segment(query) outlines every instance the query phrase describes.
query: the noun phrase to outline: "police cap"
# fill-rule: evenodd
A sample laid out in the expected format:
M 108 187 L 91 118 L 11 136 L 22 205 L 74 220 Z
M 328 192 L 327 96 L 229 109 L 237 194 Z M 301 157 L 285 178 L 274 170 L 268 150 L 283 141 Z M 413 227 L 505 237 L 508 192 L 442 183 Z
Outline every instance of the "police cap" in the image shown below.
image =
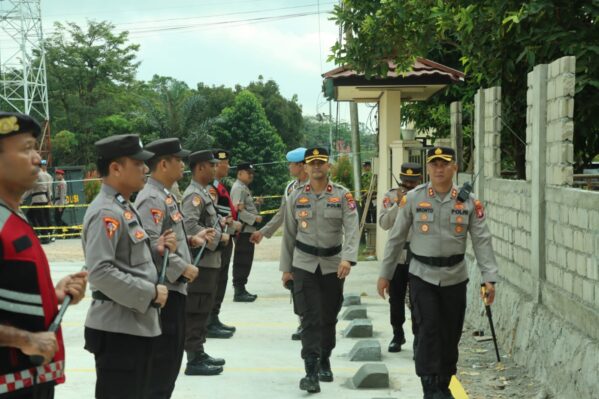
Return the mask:
M 194 165 L 203 162 L 216 163 L 220 162 L 218 160 L 214 158 L 214 153 L 210 150 L 200 150 L 202 151 L 197 151 L 193 153 L 189 156 L 189 164 Z
M 122 157 L 127 157 L 138 160 L 145 161 L 153 157 L 155 153 L 144 150 L 143 144 L 139 136 L 134 134 L 126 134 L 124 135 L 116 135 L 105 138 L 95 142 L 96 151 L 100 160 L 109 161 Z
M 319 147 L 315 147 L 313 148 L 308 148 L 305 153 L 305 161 L 306 163 L 310 163 L 313 161 L 318 160 L 326 162 L 328 162 L 329 158 L 329 155 L 327 150 L 323 148 Z
M 240 171 L 245 170 L 251 173 L 254 173 L 255 169 L 253 164 L 248 162 L 242 162 L 237 165 L 237 171 Z
M 305 155 L 306 151 L 306 148 L 302 147 L 300 147 L 290 151 L 286 154 L 286 158 L 288 162 L 293 162 L 297 163 L 304 162 Z
M 422 176 L 422 166 L 416 163 L 406 162 L 401 165 L 400 179 L 403 181 L 419 181 Z
M 18 134 L 31 133 L 37 139 L 41 133 L 41 127 L 37 121 L 29 115 L 12 112 L 0 112 L 0 138 L 2 138 Z
M 185 159 L 189 156 L 191 152 L 182 148 L 180 142 L 178 138 L 166 138 L 153 141 L 145 146 L 146 150 L 153 152 L 155 157 L 162 156 L 171 155 L 176 157 Z
M 229 152 L 223 149 L 214 149 L 213 152 L 214 158 L 218 160 L 218 161 L 229 160 L 229 156 L 230 156 Z
M 441 159 L 446 161 L 451 162 L 455 160 L 455 151 L 453 148 L 447 147 L 436 146 L 429 149 L 427 153 L 427 163 L 432 161 L 436 159 Z

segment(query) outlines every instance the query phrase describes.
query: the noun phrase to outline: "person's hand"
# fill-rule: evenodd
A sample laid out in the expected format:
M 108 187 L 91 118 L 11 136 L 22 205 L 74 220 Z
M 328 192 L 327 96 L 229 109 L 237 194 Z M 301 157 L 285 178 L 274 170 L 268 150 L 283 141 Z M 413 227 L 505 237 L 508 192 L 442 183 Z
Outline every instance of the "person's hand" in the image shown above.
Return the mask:
M 160 284 L 156 284 L 156 295 L 154 301 L 157 304 L 162 308 L 164 307 L 167 301 L 168 295 L 168 288 L 164 285 Z
M 287 288 L 286 286 L 288 281 L 293 280 L 293 274 L 290 272 L 283 272 L 282 275 L 282 282 L 284 287 Z
M 58 349 L 58 344 L 56 336 L 54 332 L 39 332 L 35 333 L 27 331 L 25 341 L 19 348 L 25 355 L 32 356 L 42 356 L 44 359 L 43 364 L 46 364 L 51 361 Z
M 255 222 L 257 223 L 261 223 L 263 219 L 264 218 L 260 215 L 256 216 Z
M 226 233 L 224 233 L 221 235 L 221 239 L 220 241 L 225 245 L 227 245 L 230 239 L 230 235 Z
M 492 283 L 486 282 L 481 288 L 481 297 L 485 305 L 492 305 L 494 301 L 495 295 L 495 285 Z
M 157 246 L 158 252 L 161 256 L 165 254 L 164 253 L 165 247 L 169 249 L 171 252 L 175 252 L 177 248 L 177 239 L 175 234 L 172 229 L 167 229 L 158 239 Z
M 389 289 L 390 283 L 387 279 L 380 277 L 377 282 L 377 291 L 379 295 L 380 296 L 384 299 L 386 299 L 385 294 L 389 295 Z
M 239 211 L 243 211 L 245 208 L 245 204 L 243 203 L 239 203 L 237 206 L 237 210 Z
M 227 216 L 226 219 L 226 224 L 230 226 L 234 223 L 234 220 L 232 216 Z
M 195 280 L 199 274 L 199 270 L 196 266 L 189 264 L 189 266 L 188 264 L 181 275 L 187 279 L 189 283 Z
M 252 233 L 250 237 L 250 242 L 255 244 L 259 244 L 263 238 L 263 234 L 259 231 L 256 231 Z
M 87 276 L 88 274 L 85 270 L 77 273 L 69 275 L 59 281 L 55 288 L 56 293 L 59 303 L 62 303 L 67 295 L 72 296 L 71 304 L 78 304 L 85 295 L 85 293 L 87 282 Z
M 339 279 L 343 279 L 347 277 L 350 273 L 351 269 L 351 265 L 349 261 L 343 260 L 339 263 L 338 269 L 337 276 Z
M 234 221 L 233 224 L 235 231 L 240 232 L 242 230 L 243 226 L 243 224 L 242 223 L 238 221 Z
M 212 228 L 207 228 L 190 237 L 190 245 L 194 248 L 204 245 L 207 240 L 208 244 L 214 240 L 216 234 L 216 230 Z

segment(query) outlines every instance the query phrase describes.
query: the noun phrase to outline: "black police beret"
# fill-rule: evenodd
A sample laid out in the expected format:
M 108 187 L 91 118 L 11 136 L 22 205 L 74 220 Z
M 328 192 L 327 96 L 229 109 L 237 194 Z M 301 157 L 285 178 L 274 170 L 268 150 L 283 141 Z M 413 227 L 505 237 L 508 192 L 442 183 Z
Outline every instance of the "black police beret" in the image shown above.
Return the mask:
M 246 170 L 250 172 L 254 172 L 254 165 L 251 163 L 246 162 L 242 162 L 237 165 L 237 171 Z
M 401 165 L 400 179 L 406 181 L 417 181 L 421 179 L 422 173 L 422 166 L 416 163 L 406 162 Z
M 14 112 L 0 112 L 0 138 L 6 137 L 18 134 L 27 133 L 31 133 L 36 139 L 41 135 L 41 126 L 35 119 L 28 115 Z
M 95 142 L 95 145 L 98 157 L 101 160 L 108 161 L 116 159 L 120 157 L 127 157 L 138 160 L 145 161 L 153 157 L 155 153 L 144 150 L 142 141 L 138 135 L 132 134 L 127 134 L 125 135 L 116 135 L 105 138 Z
M 189 163 L 192 164 L 196 164 L 202 162 L 218 163 L 218 160 L 215 159 L 212 150 L 200 150 L 202 151 L 197 151 L 193 153 L 189 156 Z
M 181 158 L 187 158 L 191 153 L 191 151 L 182 149 L 180 142 L 178 138 L 166 138 L 153 141 L 145 146 L 145 149 L 154 153 L 156 157 L 161 156 L 170 155 Z
M 312 147 L 314 148 L 309 148 L 306 150 L 305 157 L 305 163 L 309 163 L 315 160 L 320 160 L 328 163 L 329 157 L 328 151 L 324 148 L 318 147 Z
M 444 147 L 436 146 L 429 149 L 427 153 L 427 163 L 435 159 L 441 159 L 450 162 L 455 160 L 455 149 L 448 147 Z

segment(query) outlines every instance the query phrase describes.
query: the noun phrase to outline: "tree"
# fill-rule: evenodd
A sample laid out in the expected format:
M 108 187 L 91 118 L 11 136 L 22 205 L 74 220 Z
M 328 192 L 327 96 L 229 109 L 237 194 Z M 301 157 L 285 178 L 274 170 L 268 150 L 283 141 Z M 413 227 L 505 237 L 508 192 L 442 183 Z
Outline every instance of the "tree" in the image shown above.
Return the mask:
M 475 90 L 481 86 L 502 85 L 503 113 L 502 150 L 522 179 L 525 169 L 523 139 L 525 135 L 526 95 L 526 75 L 536 64 L 549 62 L 564 55 L 577 56 L 575 156 L 578 168 L 588 163 L 599 150 L 599 114 L 592 109 L 599 99 L 599 68 L 596 59 L 599 49 L 596 44 L 599 40 L 599 6 L 592 0 L 563 1 L 559 0 L 534 0 L 524 3 L 520 1 L 464 0 L 439 1 L 431 0 L 344 0 L 343 5 L 335 7 L 334 20 L 353 34 L 342 44 L 337 42 L 332 49 L 332 56 L 338 64 L 349 64 L 370 76 L 385 74 L 389 57 L 397 62 L 399 71 L 407 71 L 416 57 L 423 56 L 456 68 L 463 68 L 469 78 L 463 88 L 449 90 L 438 101 L 458 99 L 471 103 Z M 440 124 L 421 112 L 427 104 L 411 106 L 415 110 L 407 112 L 421 129 Z M 444 121 L 440 126 L 449 126 Z
M 243 90 L 236 95 L 233 105 L 224 109 L 221 114 L 214 122 L 211 128 L 215 137 L 217 146 L 231 150 L 231 164 L 235 165 L 243 161 L 257 163 L 255 179 L 253 187 L 255 195 L 279 193 L 283 191 L 284 184 L 288 179 L 284 157 L 285 147 L 280 137 L 267 119 L 265 112 L 256 96 L 247 90 Z

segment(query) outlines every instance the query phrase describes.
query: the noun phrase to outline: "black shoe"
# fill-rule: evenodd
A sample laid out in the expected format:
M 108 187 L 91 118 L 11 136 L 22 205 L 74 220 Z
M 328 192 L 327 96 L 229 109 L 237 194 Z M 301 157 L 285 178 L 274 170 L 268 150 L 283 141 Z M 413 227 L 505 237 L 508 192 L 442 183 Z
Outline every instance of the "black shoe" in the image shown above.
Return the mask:
M 401 346 L 406 343 L 405 337 L 394 337 L 390 343 L 388 347 L 388 351 L 392 353 L 400 352 L 401 350 Z
M 320 361 L 320 368 L 318 372 L 318 375 L 319 381 L 326 382 L 332 382 L 333 380 L 333 375 L 330 364 L 330 361 L 329 357 L 322 357 Z
M 207 338 L 211 338 L 226 339 L 230 338 L 234 335 L 233 331 L 222 329 L 214 325 L 209 325 L 207 328 Z
M 212 326 L 219 328 L 219 329 L 234 332 L 236 331 L 236 327 L 227 325 L 222 323 L 219 318 L 218 315 L 211 317 L 211 321 L 208 327 L 210 328 Z
M 250 294 L 250 293 L 246 291 L 245 287 L 235 287 L 234 302 L 253 302 L 257 299 L 257 295 Z
M 291 339 L 295 341 L 297 341 L 301 340 L 301 337 L 303 330 L 300 324 L 295 332 L 291 335 Z
M 318 375 L 319 363 L 319 358 L 308 358 L 304 360 L 306 373 L 306 376 L 300 380 L 299 388 L 308 392 L 309 393 L 316 393 L 320 392 L 320 388 Z
M 439 396 L 440 399 L 455 399 L 451 392 L 449 388 L 450 383 L 452 376 L 442 375 L 437 377 L 437 384 L 439 389 L 441 393 Z
M 214 358 L 204 352 L 202 352 L 197 354 L 194 360 L 197 361 L 202 362 L 208 365 L 213 366 L 224 366 L 226 362 L 225 361 L 224 359 L 220 358 Z
M 194 360 L 189 362 L 188 361 L 185 371 L 184 370 L 185 375 L 202 375 L 204 376 L 217 375 L 223 372 L 223 366 L 217 366 L 211 365 L 206 362 L 198 361 L 199 360 Z

